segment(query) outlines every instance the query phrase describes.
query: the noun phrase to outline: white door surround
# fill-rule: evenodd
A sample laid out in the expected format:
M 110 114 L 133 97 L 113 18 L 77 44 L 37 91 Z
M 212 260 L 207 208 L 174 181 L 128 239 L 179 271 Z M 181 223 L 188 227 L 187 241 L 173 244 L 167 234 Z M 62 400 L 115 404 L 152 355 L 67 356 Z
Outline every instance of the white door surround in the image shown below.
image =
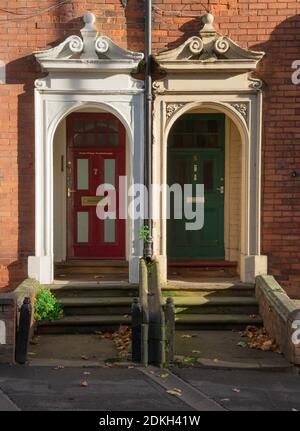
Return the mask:
M 54 253 L 53 248 L 54 234 L 53 199 L 54 188 L 53 173 L 53 145 L 54 135 L 60 122 L 71 113 L 79 110 L 104 111 L 114 114 L 124 125 L 127 135 L 129 159 L 127 175 L 130 184 L 143 183 L 144 174 L 143 131 L 143 82 L 132 78 L 131 72 L 135 71 L 143 55 L 120 48 L 105 36 L 98 36 L 98 32 L 94 25 L 95 16 L 87 12 L 84 17 L 85 26 L 81 31 L 82 38 L 72 35 L 58 46 L 48 50 L 34 53 L 43 70 L 48 72 L 47 77 L 35 81 L 35 255 L 28 258 L 28 275 L 42 283 L 52 283 L 54 276 Z M 128 244 L 129 278 L 131 282 L 138 282 L 138 263 L 143 250 L 139 235 L 142 220 L 128 220 Z
M 176 49 L 164 52 L 154 57 L 160 68 L 166 73 L 166 77 L 153 83 L 155 98 L 154 104 L 153 155 L 153 184 L 167 184 L 167 149 L 168 135 L 173 125 L 181 115 L 198 109 L 223 113 L 233 121 L 240 133 L 242 144 L 242 192 L 241 215 L 240 259 L 239 264 L 241 281 L 253 282 L 256 275 L 267 274 L 267 257 L 261 255 L 261 152 L 262 130 L 262 82 L 251 77 L 251 72 L 255 70 L 264 53 L 245 50 L 228 38 L 219 34 L 213 26 L 214 18 L 210 13 L 203 17 L 204 26 L 198 36 L 193 36 Z M 159 202 L 158 216 L 153 223 L 154 254 L 161 262 L 162 280 L 167 280 L 167 249 L 166 194 L 160 199 L 154 192 L 152 204 Z

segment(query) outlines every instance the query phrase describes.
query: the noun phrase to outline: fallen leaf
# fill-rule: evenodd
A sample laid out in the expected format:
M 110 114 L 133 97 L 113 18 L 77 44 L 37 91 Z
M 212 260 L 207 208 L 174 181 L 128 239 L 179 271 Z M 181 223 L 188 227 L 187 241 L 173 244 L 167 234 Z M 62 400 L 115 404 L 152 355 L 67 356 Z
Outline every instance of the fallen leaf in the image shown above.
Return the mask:
M 192 353 L 200 354 L 201 352 L 198 350 L 192 350 Z
M 182 396 L 182 391 L 179 389 L 176 388 L 168 390 L 166 392 L 171 395 L 178 396 Z
M 192 335 L 189 335 L 185 334 L 180 336 L 183 338 L 192 338 Z
M 87 360 L 90 358 L 86 355 L 82 355 L 81 358 L 83 360 Z
M 88 382 L 85 380 L 81 380 L 80 382 L 80 386 L 83 387 L 87 387 L 88 386 Z
M 160 377 L 164 379 L 168 377 L 170 375 L 167 373 L 163 373 L 165 374 L 161 374 Z
M 228 398 L 223 398 L 219 400 L 225 402 L 226 401 L 230 401 L 230 399 Z
M 89 375 L 92 373 L 88 371 L 84 371 L 83 374 L 85 375 Z
M 54 370 L 64 369 L 65 367 L 63 365 L 59 365 L 55 367 Z
M 128 369 L 134 369 L 136 367 L 132 366 L 128 366 Z
M 219 363 L 219 359 L 215 358 L 214 357 L 213 362 L 217 363 L 218 361 Z
M 114 363 L 110 362 L 106 363 L 105 362 L 105 366 L 108 368 L 112 368 L 116 365 Z
M 277 353 L 281 353 L 279 347 L 274 339 L 270 337 L 265 328 L 258 328 L 254 326 L 248 326 L 244 332 L 244 336 L 247 336 L 250 340 L 249 344 L 247 345 L 252 349 L 258 349 L 266 352 L 267 351 L 275 352 Z
M 239 346 L 245 348 L 249 345 L 245 342 L 241 342 L 243 341 L 239 342 L 238 341 L 237 346 Z
M 240 393 L 240 389 L 238 388 L 232 388 L 232 391 L 236 393 Z

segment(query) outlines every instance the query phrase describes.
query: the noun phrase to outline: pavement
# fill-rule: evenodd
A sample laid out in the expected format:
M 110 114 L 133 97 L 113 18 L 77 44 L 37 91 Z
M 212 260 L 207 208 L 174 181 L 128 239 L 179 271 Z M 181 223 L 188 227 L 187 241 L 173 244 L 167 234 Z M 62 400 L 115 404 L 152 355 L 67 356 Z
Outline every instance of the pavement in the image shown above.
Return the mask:
M 101 338 L 99 334 L 81 335 L 43 335 L 35 338 L 29 347 L 29 362 L 25 365 L 0 365 L 0 411 L 24 410 L 29 411 L 61 410 L 124 411 L 203 411 L 241 410 L 292 411 L 300 410 L 300 370 L 292 366 L 278 353 L 250 349 L 247 344 L 247 339 L 237 331 L 177 331 L 175 339 L 175 349 L 177 362 L 167 370 L 150 367 L 144 368 L 137 364 L 118 360 L 118 351 L 112 339 Z
M 242 331 L 220 331 L 192 331 L 188 330 L 186 331 L 176 331 L 175 336 L 175 357 L 176 361 L 184 366 L 190 365 L 209 368 L 238 369 L 284 371 L 290 371 L 293 367 L 282 355 L 271 351 L 264 351 L 248 347 L 249 338 L 242 336 Z
M 137 368 L 82 368 L 76 367 L 55 369 L 51 367 L 19 366 L 0 366 L 0 410 L 5 410 L 7 399 L 20 410 L 29 411 L 65 410 L 96 411 L 184 411 L 193 409 L 178 397 L 167 393 L 163 387 L 155 383 L 152 379 Z M 84 381 L 88 385 L 82 385 Z
M 113 341 L 109 339 L 102 338 L 97 334 L 79 334 L 73 335 L 69 334 L 45 335 L 35 336 L 29 345 L 28 356 L 30 365 L 40 365 L 53 366 L 57 365 L 74 366 L 101 366 L 107 363 L 118 359 L 119 354 Z
M 44 366 L 8 366 L 0 365 L 0 410 L 45 411 L 129 411 L 220 411 L 224 410 L 237 411 L 300 411 L 300 374 L 246 370 L 215 370 L 199 368 L 175 368 L 170 371 L 151 367 L 147 368 L 128 366 L 130 367 L 98 368 L 69 367 L 63 368 Z
M 300 376 L 299 374 L 264 371 L 244 370 L 212 370 L 197 368 L 181 369 L 173 370 L 176 374 L 189 383 L 208 397 L 214 400 L 227 410 L 238 411 L 296 411 L 300 410 Z

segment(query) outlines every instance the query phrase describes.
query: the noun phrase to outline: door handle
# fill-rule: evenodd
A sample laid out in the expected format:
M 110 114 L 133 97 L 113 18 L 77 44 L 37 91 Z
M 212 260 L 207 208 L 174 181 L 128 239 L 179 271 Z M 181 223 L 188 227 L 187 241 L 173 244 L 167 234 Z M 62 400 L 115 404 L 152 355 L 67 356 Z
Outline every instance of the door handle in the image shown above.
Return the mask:
M 221 186 L 217 188 L 217 192 L 218 191 L 221 193 L 219 194 L 224 194 L 224 186 Z
M 72 189 L 69 187 L 67 189 L 67 196 L 70 197 L 71 197 L 71 194 L 76 192 L 76 190 Z

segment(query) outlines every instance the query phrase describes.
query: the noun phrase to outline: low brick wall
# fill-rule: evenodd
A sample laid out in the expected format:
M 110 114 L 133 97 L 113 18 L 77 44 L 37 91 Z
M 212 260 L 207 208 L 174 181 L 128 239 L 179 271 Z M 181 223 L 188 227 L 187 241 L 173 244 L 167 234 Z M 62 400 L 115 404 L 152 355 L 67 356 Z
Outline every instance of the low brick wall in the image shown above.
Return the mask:
M 258 300 L 260 313 L 263 319 L 264 325 L 267 331 L 276 341 L 287 360 L 294 364 L 300 365 L 300 310 L 272 276 L 258 276 L 256 279 L 256 296 Z M 299 339 L 299 344 L 296 343 Z
M 31 304 L 34 305 L 34 299 L 40 284 L 35 280 L 31 279 L 27 279 L 23 282 L 22 282 L 14 292 L 8 292 L 2 291 L 0 294 L 0 363 L 15 363 L 15 349 L 17 329 L 19 318 L 19 312 L 25 297 L 29 297 L 31 300 Z M 33 332 L 34 322 L 33 317 L 31 327 Z

